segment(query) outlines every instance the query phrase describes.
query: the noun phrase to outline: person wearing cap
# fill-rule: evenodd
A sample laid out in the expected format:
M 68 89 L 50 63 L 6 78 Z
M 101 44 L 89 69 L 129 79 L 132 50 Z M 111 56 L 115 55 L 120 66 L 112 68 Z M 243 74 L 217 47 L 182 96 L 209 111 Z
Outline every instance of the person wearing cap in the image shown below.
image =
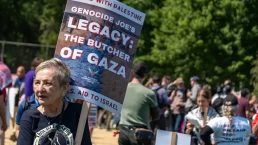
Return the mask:
M 202 140 L 204 141 L 206 145 L 210 145 L 211 143 L 209 136 L 214 133 L 214 144 L 219 145 L 248 145 L 251 134 L 251 126 L 249 120 L 245 118 L 238 116 L 237 117 L 238 99 L 234 96 L 230 94 L 224 99 L 223 106 L 223 117 L 218 117 L 211 120 L 206 126 L 202 128 L 200 135 Z
M 157 98 L 154 92 L 150 89 L 142 85 L 142 84 L 145 79 L 147 75 L 147 67 L 145 63 L 141 61 L 134 63 L 134 65 L 131 74 L 132 75 L 132 79 L 130 83 L 128 84 L 121 113 L 120 121 L 119 125 L 120 129 L 120 133 L 118 141 L 119 145 L 142 145 L 142 143 L 136 140 L 134 136 L 135 134 L 135 130 L 138 128 L 143 128 L 148 129 L 150 120 L 158 120 L 159 118 L 159 110 L 158 105 Z M 148 143 L 143 144 L 145 145 L 150 145 L 152 140 L 148 140 Z
M 180 132 L 180 128 L 182 121 L 183 123 L 185 112 L 185 104 L 187 97 L 187 89 L 185 88 L 183 78 L 178 78 L 174 81 L 174 85 L 175 83 L 177 87 L 176 88 L 172 93 L 171 96 L 172 99 L 173 97 L 173 102 L 170 106 L 170 107 L 172 114 L 171 116 L 170 129 L 168 130 L 176 132 Z
M 195 76 L 191 78 L 190 81 L 192 87 L 191 92 L 187 93 L 187 96 L 188 98 L 185 105 L 186 112 L 188 112 L 197 107 L 197 95 L 201 88 L 200 84 L 199 83 L 199 77 Z
M 237 115 L 242 117 L 247 118 L 249 117 L 250 104 L 249 103 L 249 94 L 250 94 L 248 89 L 247 88 L 243 88 L 241 91 L 241 96 L 238 100 L 239 104 L 238 105 L 238 110 Z

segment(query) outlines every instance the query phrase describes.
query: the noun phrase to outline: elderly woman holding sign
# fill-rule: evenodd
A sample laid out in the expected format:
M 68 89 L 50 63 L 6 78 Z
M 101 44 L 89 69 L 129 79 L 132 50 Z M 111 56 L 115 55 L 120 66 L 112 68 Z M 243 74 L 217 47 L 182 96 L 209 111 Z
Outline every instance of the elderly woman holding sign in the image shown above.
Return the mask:
M 76 134 L 81 111 L 82 105 L 73 103 L 69 103 L 64 101 L 64 97 L 69 88 L 70 72 L 69 68 L 59 59 L 54 58 L 40 64 L 35 71 L 35 76 L 34 80 L 33 87 L 35 94 L 40 106 L 34 109 L 30 109 L 25 111 L 22 117 L 20 127 L 20 131 L 17 144 L 20 145 L 75 145 L 75 138 Z M 89 133 L 88 124 L 86 123 L 84 132 L 82 138 L 81 145 L 91 145 L 91 142 Z

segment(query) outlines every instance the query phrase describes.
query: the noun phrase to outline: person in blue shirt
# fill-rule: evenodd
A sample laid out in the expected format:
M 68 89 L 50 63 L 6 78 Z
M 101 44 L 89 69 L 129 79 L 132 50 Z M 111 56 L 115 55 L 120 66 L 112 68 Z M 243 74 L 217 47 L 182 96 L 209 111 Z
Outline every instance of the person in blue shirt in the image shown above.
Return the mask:
M 33 109 L 39 107 L 37 106 L 41 106 L 40 105 L 37 100 L 35 96 L 35 94 L 33 94 L 33 95 L 25 100 L 22 101 L 18 108 L 16 116 L 16 130 L 15 134 L 17 139 L 19 134 L 20 128 L 20 122 L 23 112 L 28 109 Z M 69 102 L 68 98 L 66 97 L 64 98 L 66 102 Z
M 71 75 L 69 67 L 63 62 L 60 59 L 54 58 L 46 61 L 37 66 L 33 83 L 33 89 L 37 100 L 40 105 L 36 108 L 32 109 L 28 109 L 24 111 L 20 120 L 20 130 L 17 142 L 17 145 L 44 145 L 51 145 L 55 144 L 64 145 L 74 145 L 81 113 L 82 105 L 77 103 L 71 103 L 64 100 L 66 94 L 70 87 L 70 77 Z M 86 121 L 84 128 L 86 128 L 82 134 L 81 145 L 92 145 L 90 137 L 88 122 Z
M 25 82 L 24 84 L 25 72 L 25 67 L 23 66 L 19 66 L 17 69 L 16 73 L 17 77 L 14 81 L 13 83 L 13 87 L 16 88 L 15 102 L 14 111 L 14 115 L 18 114 L 17 113 L 19 102 L 20 101 L 23 94 L 24 94 L 24 90 Z M 11 120 L 13 133 L 10 137 L 10 140 L 15 141 L 17 140 L 16 135 L 16 124 L 15 126 L 16 120 L 16 116 L 12 116 L 14 117 L 11 117 Z
M 17 139 L 19 134 L 20 128 L 20 122 L 23 112 L 28 109 L 32 109 L 38 107 L 40 105 L 35 97 L 34 93 L 33 95 L 25 100 L 22 101 L 18 108 L 16 116 L 16 130 L 15 134 Z

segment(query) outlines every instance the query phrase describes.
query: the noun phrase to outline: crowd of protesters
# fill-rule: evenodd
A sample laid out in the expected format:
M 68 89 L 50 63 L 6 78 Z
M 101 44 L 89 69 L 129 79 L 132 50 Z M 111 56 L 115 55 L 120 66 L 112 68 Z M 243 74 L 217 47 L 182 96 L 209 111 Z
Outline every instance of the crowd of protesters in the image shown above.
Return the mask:
M 258 138 L 258 114 L 257 97 L 250 92 L 248 88 L 241 88 L 240 93 L 236 93 L 228 80 L 220 84 L 213 88 L 206 84 L 202 84 L 198 76 L 194 76 L 190 78 L 183 78 L 179 77 L 173 81 L 169 76 L 158 77 L 160 76 L 151 76 L 146 83 L 148 68 L 144 62 L 140 61 L 135 63 L 132 69 L 131 78 L 126 91 L 123 105 L 120 116 L 115 116 L 110 112 L 99 108 L 98 125 L 100 128 L 104 125 L 109 132 L 113 126 L 119 127 L 120 132 L 118 141 L 119 145 L 150 145 L 155 143 L 155 133 L 157 129 L 187 134 L 191 135 L 191 145 L 222 145 L 230 144 L 239 145 L 245 144 L 256 145 L 256 135 Z M 22 144 L 26 143 L 33 144 L 35 138 L 40 138 L 39 136 L 35 136 L 37 131 L 54 124 L 66 124 L 75 135 L 76 126 L 71 125 L 71 121 L 65 122 L 58 121 L 64 117 L 74 115 L 75 118 L 79 118 L 79 113 L 76 115 L 64 109 L 81 109 L 66 102 L 62 103 L 65 98 L 63 98 L 68 86 L 64 85 L 63 82 L 68 80 L 61 75 L 62 69 L 68 69 L 65 65 L 57 60 L 51 60 L 45 61 L 40 58 L 36 58 L 32 61 L 31 68 L 27 73 L 24 66 L 17 67 L 16 77 L 8 87 L 13 87 L 17 89 L 15 100 L 14 112 L 15 116 L 11 120 L 11 124 L 13 132 L 10 137 L 11 140 L 18 141 Z M 4 89 L 0 91 L 1 95 L 0 100 L 0 145 L 4 145 L 4 132 L 7 128 L 7 124 L 5 116 L 5 99 L 6 93 Z M 44 79 L 55 79 L 54 74 L 48 67 L 53 67 L 54 71 L 58 72 L 60 85 L 51 88 L 54 82 L 48 83 Z M 54 143 L 56 138 L 59 143 L 55 133 L 49 137 L 44 139 L 43 143 Z M 44 101 L 47 97 L 46 93 L 56 95 L 61 98 L 56 100 Z M 83 142 L 90 144 L 89 134 L 93 132 L 87 130 Z M 50 106 L 54 104 L 58 100 L 61 102 L 57 104 L 58 111 L 53 113 Z M 191 116 L 195 117 L 200 126 L 195 125 L 191 121 Z M 37 108 L 37 111 L 27 111 L 24 114 L 24 110 Z M 186 79 L 190 80 L 189 88 L 187 88 L 188 84 L 184 84 Z M 56 69 L 55 65 L 59 65 L 63 67 Z M 39 124 L 34 124 L 38 117 L 41 121 L 36 121 Z M 74 124 L 77 124 L 78 119 L 74 119 Z M 28 131 L 32 125 L 34 126 L 32 130 Z M 61 141 L 68 141 L 72 142 L 73 139 Z M 35 75 L 38 81 L 35 82 Z M 25 114 L 28 117 L 21 117 Z M 34 92 L 39 94 L 34 96 Z M 37 69 L 38 65 L 42 66 Z M 52 92 L 55 88 L 57 91 Z
M 248 145 L 257 145 L 255 136 L 258 136 L 258 126 L 256 123 L 258 120 L 258 115 L 254 115 L 258 112 L 257 103 L 257 98 L 254 94 L 251 98 L 251 94 L 247 88 L 242 88 L 239 93 L 235 93 L 229 79 L 213 88 L 206 84 L 202 84 L 198 76 L 194 76 L 190 78 L 190 82 L 191 88 L 186 88 L 187 84 L 183 83 L 186 78 L 178 78 L 173 80 L 168 76 L 164 76 L 160 78 L 157 76 L 150 77 L 147 83 L 143 84 L 148 74 L 148 70 L 147 65 L 143 62 L 137 62 L 132 69 L 132 79 L 128 86 L 125 97 L 125 99 L 121 113 L 120 126 L 119 145 L 148 145 L 154 143 L 153 138 L 148 138 L 144 135 L 154 134 L 157 129 L 187 134 L 191 135 L 191 145 Z M 200 126 L 191 123 L 191 117 L 194 117 L 199 122 Z M 140 131 L 139 129 L 145 129 Z

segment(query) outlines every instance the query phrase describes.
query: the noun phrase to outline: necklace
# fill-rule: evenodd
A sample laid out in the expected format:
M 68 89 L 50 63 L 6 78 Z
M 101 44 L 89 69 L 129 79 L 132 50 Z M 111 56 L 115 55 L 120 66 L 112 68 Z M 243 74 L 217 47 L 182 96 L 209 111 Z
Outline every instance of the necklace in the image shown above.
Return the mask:
M 62 114 L 62 113 L 64 109 L 65 103 L 63 101 L 62 110 L 60 114 L 58 115 L 53 118 L 50 119 L 49 117 L 45 116 L 45 117 L 48 121 L 48 125 L 50 125 L 52 121 L 53 121 L 59 116 L 60 116 L 61 113 Z
M 48 125 L 50 125 L 52 121 L 53 121 L 60 115 L 57 115 L 57 116 L 51 119 L 49 117 L 45 116 L 45 117 L 48 121 Z

